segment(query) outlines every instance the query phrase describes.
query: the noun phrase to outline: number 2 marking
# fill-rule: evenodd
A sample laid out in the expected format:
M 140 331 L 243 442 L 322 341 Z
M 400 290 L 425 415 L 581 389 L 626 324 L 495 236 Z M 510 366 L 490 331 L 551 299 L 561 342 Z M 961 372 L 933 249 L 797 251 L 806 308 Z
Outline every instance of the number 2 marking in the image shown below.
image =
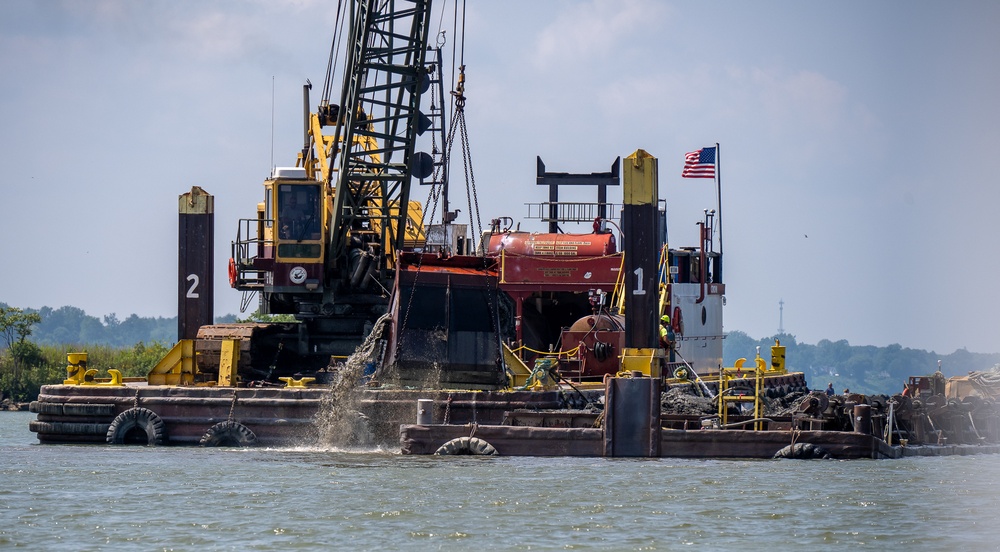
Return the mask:
M 186 298 L 199 298 L 199 293 L 195 291 L 199 283 L 199 279 L 198 275 L 194 274 L 189 274 L 186 278 L 187 281 L 191 281 L 192 283 L 188 289 L 186 294 Z

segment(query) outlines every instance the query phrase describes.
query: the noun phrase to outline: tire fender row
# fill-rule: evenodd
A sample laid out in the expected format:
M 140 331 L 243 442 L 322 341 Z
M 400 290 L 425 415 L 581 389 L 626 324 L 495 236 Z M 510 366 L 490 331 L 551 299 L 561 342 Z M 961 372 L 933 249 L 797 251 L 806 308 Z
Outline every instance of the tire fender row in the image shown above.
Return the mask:
M 167 443 L 166 427 L 161 418 L 149 409 L 138 407 L 134 407 L 119 414 L 109 427 L 106 441 L 110 444 L 124 444 L 130 442 L 142 443 L 142 435 L 145 434 L 145 445 L 154 446 Z M 254 432 L 242 423 L 234 420 L 229 420 L 213 424 L 199 440 L 199 447 L 250 447 L 257 445 L 257 438 Z
M 58 437 L 64 440 L 76 440 L 90 442 L 102 441 L 113 445 L 134 444 L 150 446 L 161 446 L 169 443 L 167 426 L 160 416 L 148 408 L 135 406 L 115 415 L 116 408 L 114 404 L 88 404 L 33 401 L 28 409 L 33 413 L 52 417 L 53 421 L 32 420 L 28 428 L 42 439 L 47 436 Z M 259 439 L 250 428 L 236 420 L 230 419 L 212 425 L 200 439 L 199 445 L 205 447 L 251 447 L 257 445 Z M 75 417 L 81 421 L 70 421 Z M 113 416 L 112 421 L 106 421 Z

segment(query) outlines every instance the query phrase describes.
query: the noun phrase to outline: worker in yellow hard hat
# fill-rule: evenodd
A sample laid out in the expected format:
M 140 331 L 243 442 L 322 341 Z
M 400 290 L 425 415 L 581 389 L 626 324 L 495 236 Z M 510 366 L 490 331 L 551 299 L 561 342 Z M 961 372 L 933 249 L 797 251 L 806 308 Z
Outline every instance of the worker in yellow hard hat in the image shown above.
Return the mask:
M 660 318 L 660 334 L 659 339 L 661 348 L 665 349 L 668 353 L 668 362 L 674 362 L 675 335 L 671 325 L 669 315 L 664 314 Z

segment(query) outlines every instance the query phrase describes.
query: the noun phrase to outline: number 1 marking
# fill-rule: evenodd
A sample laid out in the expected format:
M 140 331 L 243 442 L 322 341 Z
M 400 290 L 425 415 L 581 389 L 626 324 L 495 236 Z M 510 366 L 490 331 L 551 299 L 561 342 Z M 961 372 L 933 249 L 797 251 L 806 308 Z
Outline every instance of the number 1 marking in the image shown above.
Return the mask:
M 638 266 L 633 272 L 637 277 L 637 281 L 635 289 L 633 291 L 633 295 L 645 295 L 646 293 L 643 287 L 643 268 Z

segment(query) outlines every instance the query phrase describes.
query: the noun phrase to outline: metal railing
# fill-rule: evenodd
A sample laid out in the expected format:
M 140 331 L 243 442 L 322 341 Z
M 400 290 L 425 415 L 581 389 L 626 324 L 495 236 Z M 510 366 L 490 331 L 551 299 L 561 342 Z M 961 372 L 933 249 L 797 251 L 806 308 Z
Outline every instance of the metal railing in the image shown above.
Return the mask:
M 622 204 L 605 203 L 605 204 L 585 202 L 544 202 L 540 203 L 526 203 L 528 210 L 527 219 L 536 219 L 548 222 L 554 221 L 559 222 L 591 222 L 598 217 L 602 204 L 605 208 L 605 214 L 607 218 L 617 219 L 622 209 Z M 556 219 L 552 218 L 552 206 L 556 206 Z
M 254 267 L 258 259 L 267 257 L 266 251 L 270 250 L 272 259 L 275 245 L 274 240 L 265 240 L 258 232 L 261 221 L 255 218 L 253 219 L 240 219 L 236 238 L 232 243 L 232 258 L 235 264 L 236 272 L 236 280 L 235 287 L 244 291 L 253 291 L 262 290 L 266 281 L 266 271 Z M 267 218 L 262 223 L 266 226 L 273 226 L 273 220 Z

